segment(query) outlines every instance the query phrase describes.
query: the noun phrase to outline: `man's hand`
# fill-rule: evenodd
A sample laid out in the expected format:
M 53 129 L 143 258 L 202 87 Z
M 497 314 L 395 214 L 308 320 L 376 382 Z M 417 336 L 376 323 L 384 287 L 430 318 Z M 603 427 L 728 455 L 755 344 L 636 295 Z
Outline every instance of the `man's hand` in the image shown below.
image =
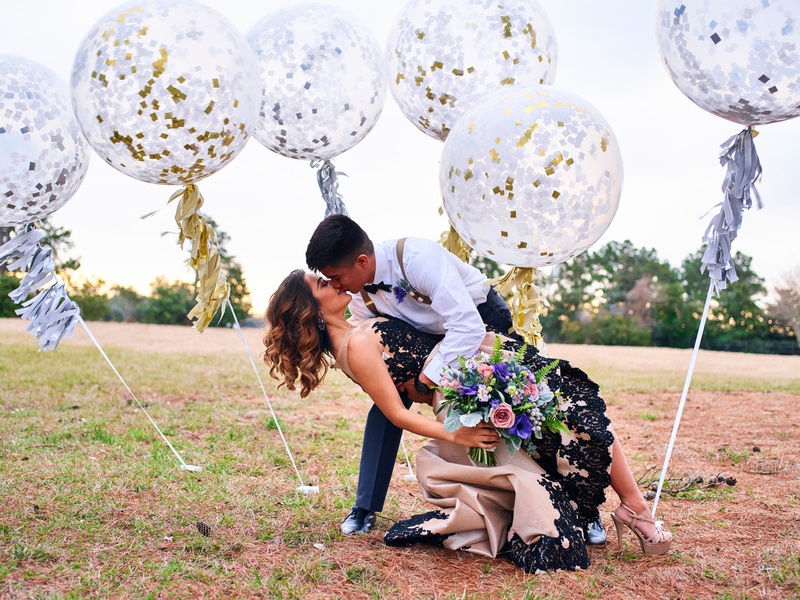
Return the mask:
M 417 392 L 414 379 L 411 379 L 397 386 L 398 390 L 406 392 L 407 395 L 413 402 L 417 403 L 426 404 L 432 407 L 433 398 L 433 394 L 422 395 Z
M 436 383 L 434 382 L 423 373 L 421 372 L 418 377 L 419 381 L 423 383 L 429 387 L 430 388 L 436 387 Z

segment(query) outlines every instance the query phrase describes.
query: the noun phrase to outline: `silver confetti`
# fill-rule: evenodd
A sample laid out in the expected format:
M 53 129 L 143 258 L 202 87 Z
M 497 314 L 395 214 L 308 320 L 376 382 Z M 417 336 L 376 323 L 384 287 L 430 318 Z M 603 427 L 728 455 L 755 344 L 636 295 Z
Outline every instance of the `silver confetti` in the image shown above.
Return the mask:
M 488 92 L 510 85 L 552 84 L 555 80 L 557 60 L 557 43 L 551 22 L 537 1 L 531 0 L 412 0 L 403 9 L 387 41 L 386 58 L 389 69 L 390 89 L 402 112 L 416 127 L 436 139 L 444 140 L 460 116 Z
M 270 13 L 253 26 L 247 37 L 257 54 L 263 96 L 260 117 L 254 136 L 268 149 L 289 158 L 328 160 L 337 156 L 359 143 L 374 127 L 382 111 L 386 93 L 385 75 L 380 48 L 368 30 L 346 11 L 322 4 L 298 4 Z
M 189 0 L 148 0 L 119 6 L 100 18 L 86 35 L 77 53 L 72 72 L 72 96 L 77 116 L 90 145 L 106 162 L 127 175 L 146 182 L 177 185 L 196 182 L 220 170 L 244 148 L 258 113 L 258 76 L 254 53 L 241 33 L 219 13 L 202 4 Z
M 663 61 L 674 83 L 693 102 L 710 113 L 743 125 L 754 125 L 778 122 L 800 116 L 800 4 L 795 0 L 658 0 L 656 14 L 656 34 Z
M 440 183 L 445 209 L 452 225 L 468 245 L 496 262 L 521 267 L 539 267 L 561 263 L 583 252 L 605 232 L 616 214 L 622 190 L 623 169 L 621 152 L 615 135 L 602 115 L 582 97 L 548 86 L 515 86 L 494 92 L 479 102 L 458 121 L 445 142 L 440 168 Z
M 65 204 L 76 193 L 88 169 L 89 151 L 71 107 L 68 86 L 54 73 L 43 66 L 24 58 L 8 55 L 0 55 L 0 226 L 5 227 L 24 225 L 38 220 L 51 214 Z

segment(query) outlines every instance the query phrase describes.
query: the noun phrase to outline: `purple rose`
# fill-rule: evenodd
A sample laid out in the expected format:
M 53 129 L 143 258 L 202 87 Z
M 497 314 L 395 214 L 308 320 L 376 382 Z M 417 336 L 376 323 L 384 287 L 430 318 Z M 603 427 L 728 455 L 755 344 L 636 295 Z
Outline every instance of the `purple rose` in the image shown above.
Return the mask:
M 508 429 L 508 433 L 516 435 L 521 439 L 528 439 L 531 435 L 533 427 L 527 414 L 521 413 L 517 415 L 515 423 Z

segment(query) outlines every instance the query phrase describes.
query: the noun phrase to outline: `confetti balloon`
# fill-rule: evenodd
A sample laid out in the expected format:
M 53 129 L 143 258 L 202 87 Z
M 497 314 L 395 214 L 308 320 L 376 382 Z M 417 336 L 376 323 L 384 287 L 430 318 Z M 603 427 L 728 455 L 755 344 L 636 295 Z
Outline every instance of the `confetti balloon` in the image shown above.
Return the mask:
M 497 262 L 520 267 L 536 267 L 558 264 L 583 252 L 605 232 L 615 215 L 621 194 L 623 173 L 620 149 L 610 126 L 598 111 L 579 96 L 548 86 L 514 86 L 494 92 L 480 101 L 457 122 L 445 142 L 440 169 L 440 181 L 445 209 L 456 232 L 475 250 Z
M 405 116 L 418 128 L 436 139 L 444 140 L 459 117 L 478 100 L 488 93 L 507 85 L 553 84 L 556 75 L 557 45 L 550 19 L 535 0 L 412 0 L 404 8 L 387 42 L 386 54 L 389 67 L 390 90 Z
M 221 15 L 204 5 L 190 0 L 148 0 L 119 6 L 101 18 L 85 37 L 77 53 L 72 72 L 72 97 L 78 118 L 89 143 L 104 160 L 127 175 L 146 182 L 175 185 L 196 182 L 220 170 L 244 148 L 258 112 L 258 76 L 254 53 L 241 33 Z
M 53 72 L 41 65 L 23 58 L 9 55 L 0 55 L 0 227 L 7 227 L 23 225 L 40 219 L 54 212 L 70 199 L 81 184 L 88 168 L 89 152 L 70 104 L 68 85 Z
M 248 32 L 248 40 L 257 53 L 263 94 L 260 117 L 254 133 L 257 140 L 272 151 L 289 158 L 328 160 L 355 146 L 372 130 L 381 113 L 387 91 L 380 47 L 366 28 L 347 12 L 334 7 L 318 4 L 298 4 L 275 11 L 262 19 Z
M 743 125 L 754 125 L 778 122 L 800 116 L 800 3 L 795 0 L 659 0 L 656 13 L 656 34 L 663 61 L 673 81 L 688 98 L 708 112 Z

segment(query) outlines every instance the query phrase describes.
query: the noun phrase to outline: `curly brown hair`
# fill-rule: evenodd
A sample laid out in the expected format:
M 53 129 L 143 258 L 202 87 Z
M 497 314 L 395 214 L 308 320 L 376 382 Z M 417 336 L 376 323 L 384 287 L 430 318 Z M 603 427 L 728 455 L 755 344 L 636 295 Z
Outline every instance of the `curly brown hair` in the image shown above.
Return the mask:
M 291 390 L 295 390 L 295 383 L 299 380 L 301 388 L 300 395 L 304 397 L 321 384 L 327 372 L 330 363 L 331 345 L 327 330 L 318 328 L 319 306 L 305 280 L 304 270 L 295 270 L 285 278 L 270 299 L 266 314 L 267 328 L 263 341 L 266 349 L 263 355 L 263 359 L 272 377 L 283 380 L 279 387 L 284 385 Z

